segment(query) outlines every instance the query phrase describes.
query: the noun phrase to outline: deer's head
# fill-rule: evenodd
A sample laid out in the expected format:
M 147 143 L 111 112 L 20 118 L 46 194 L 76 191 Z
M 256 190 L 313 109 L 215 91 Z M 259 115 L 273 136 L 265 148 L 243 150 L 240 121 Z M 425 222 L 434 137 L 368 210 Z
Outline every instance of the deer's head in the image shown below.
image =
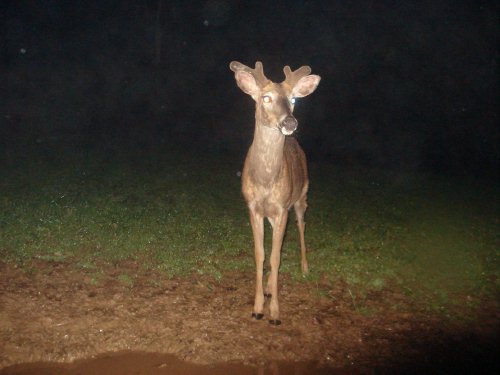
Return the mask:
M 230 63 L 230 68 L 235 74 L 236 81 L 241 90 L 252 97 L 256 103 L 257 108 L 256 113 L 257 123 L 280 131 L 285 135 L 290 135 L 296 130 L 298 123 L 296 119 L 293 115 L 293 111 L 296 99 L 306 96 L 314 92 L 320 80 L 319 75 L 310 75 L 311 69 L 309 66 L 303 66 L 293 72 L 288 65 L 284 67 L 285 79 L 282 83 L 275 83 L 266 78 L 263 71 L 263 67 L 260 61 L 256 62 L 254 69 L 235 61 Z

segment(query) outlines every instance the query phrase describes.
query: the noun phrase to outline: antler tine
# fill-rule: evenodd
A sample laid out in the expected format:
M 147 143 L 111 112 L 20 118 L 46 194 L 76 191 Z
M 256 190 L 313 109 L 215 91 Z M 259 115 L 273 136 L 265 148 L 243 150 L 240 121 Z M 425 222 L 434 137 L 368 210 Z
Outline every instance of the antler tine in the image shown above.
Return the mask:
M 294 71 L 293 72 L 289 66 L 285 66 L 283 70 L 286 78 L 283 82 L 287 84 L 291 87 L 294 87 L 297 82 L 303 77 L 308 76 L 311 72 L 311 68 L 308 66 L 303 66 Z
M 259 84 L 263 87 L 269 82 L 269 80 L 265 75 L 263 69 L 263 64 L 259 61 L 258 60 L 255 64 L 255 68 L 253 74 Z
M 230 69 L 234 72 L 240 71 L 244 71 L 249 73 L 253 75 L 256 81 L 261 88 L 268 84 L 269 80 L 265 75 L 263 69 L 263 64 L 258 60 L 255 64 L 255 68 L 253 69 L 241 63 L 233 60 L 230 64 Z

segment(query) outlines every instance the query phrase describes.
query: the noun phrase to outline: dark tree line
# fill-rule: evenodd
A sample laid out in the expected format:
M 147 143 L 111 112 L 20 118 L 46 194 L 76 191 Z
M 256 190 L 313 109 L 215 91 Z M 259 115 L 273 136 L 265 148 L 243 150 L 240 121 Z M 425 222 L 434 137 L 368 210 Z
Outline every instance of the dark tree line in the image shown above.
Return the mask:
M 297 107 L 298 117 L 303 123 L 298 136 L 312 158 L 342 162 L 406 168 L 444 170 L 475 170 L 494 169 L 498 161 L 498 7 L 495 1 L 399 1 L 276 1 L 248 6 L 246 2 L 215 0 L 186 2 L 161 0 L 137 1 L 10 1 L 0 4 L 0 72 L 2 79 L 0 145 L 3 149 L 16 145 L 24 147 L 63 142 L 86 148 L 113 147 L 134 144 L 145 150 L 165 147 L 170 143 L 193 145 L 196 150 L 241 150 L 251 140 L 253 104 L 239 94 L 227 65 L 234 58 L 250 65 L 261 59 L 268 77 L 278 81 L 283 79 L 282 66 L 309 64 L 323 79 L 315 95 Z

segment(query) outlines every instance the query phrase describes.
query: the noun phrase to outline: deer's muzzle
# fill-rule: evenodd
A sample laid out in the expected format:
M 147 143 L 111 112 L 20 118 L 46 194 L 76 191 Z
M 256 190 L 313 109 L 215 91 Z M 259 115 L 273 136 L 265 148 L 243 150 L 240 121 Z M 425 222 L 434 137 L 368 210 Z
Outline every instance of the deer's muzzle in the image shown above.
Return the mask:
M 296 119 L 292 116 L 287 116 L 281 123 L 280 127 L 281 131 L 284 135 L 291 135 L 296 129 L 298 125 L 298 123 Z

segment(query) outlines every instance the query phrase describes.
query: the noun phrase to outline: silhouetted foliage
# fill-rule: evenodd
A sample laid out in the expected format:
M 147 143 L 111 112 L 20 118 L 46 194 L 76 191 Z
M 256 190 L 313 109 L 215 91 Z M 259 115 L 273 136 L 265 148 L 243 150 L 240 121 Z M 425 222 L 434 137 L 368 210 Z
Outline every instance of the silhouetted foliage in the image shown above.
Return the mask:
M 0 146 L 4 149 L 38 147 L 56 142 L 86 148 L 136 146 L 144 150 L 160 149 L 171 143 L 183 144 L 197 152 L 212 150 L 243 150 L 251 140 L 253 124 L 248 124 L 254 105 L 238 93 L 227 64 L 234 59 L 250 64 L 262 59 L 267 75 L 276 80 L 281 80 L 283 66 L 309 64 L 323 79 L 317 93 L 303 108 L 298 104 L 299 137 L 310 158 L 391 168 L 480 173 L 497 168 L 499 159 L 498 140 L 498 7 L 495 1 L 355 1 L 270 1 L 250 6 L 245 2 L 222 0 L 192 1 L 164 1 L 159 18 L 162 30 L 162 45 L 159 63 L 155 64 L 155 25 L 159 1 L 9 1 L 0 3 L 0 69 L 2 84 L 0 107 Z

